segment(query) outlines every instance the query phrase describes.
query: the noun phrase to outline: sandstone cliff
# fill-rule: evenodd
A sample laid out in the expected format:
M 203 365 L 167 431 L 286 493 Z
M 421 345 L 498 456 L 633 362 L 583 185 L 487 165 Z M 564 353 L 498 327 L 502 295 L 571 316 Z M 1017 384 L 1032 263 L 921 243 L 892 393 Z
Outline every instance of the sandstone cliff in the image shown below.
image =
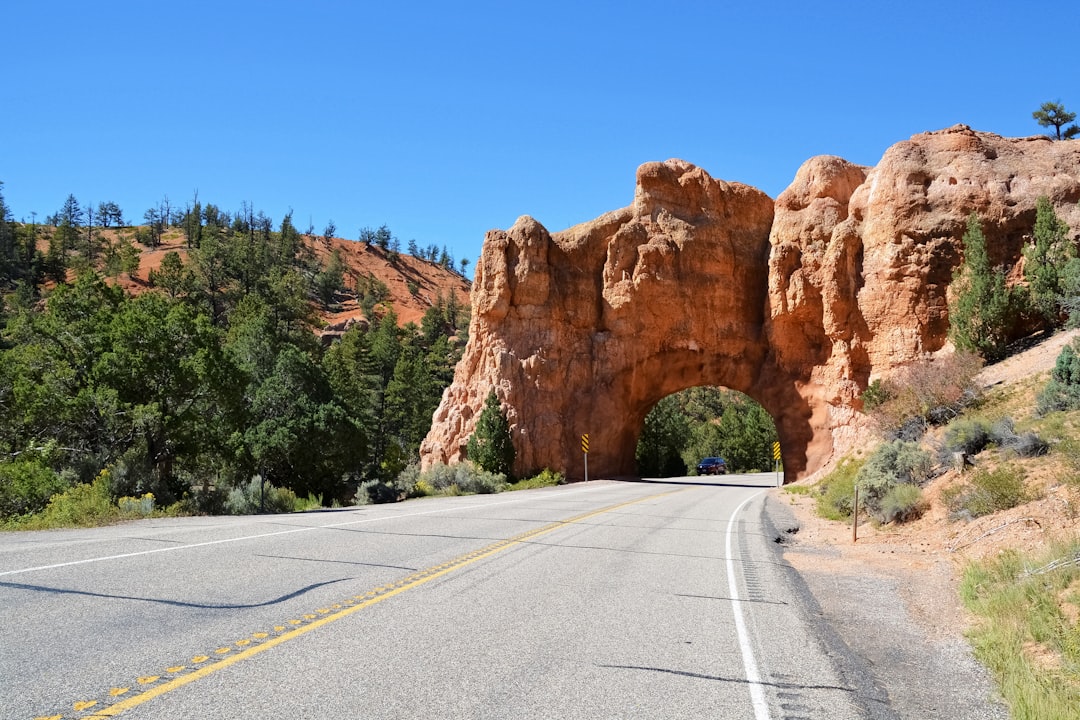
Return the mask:
M 580 434 L 591 434 L 590 475 L 633 475 L 635 445 L 645 415 L 662 396 L 696 385 L 721 385 L 750 394 L 772 414 L 780 434 L 788 480 L 811 473 L 852 442 L 862 421 L 858 397 L 869 381 L 921 356 L 947 349 L 947 293 L 969 213 L 979 214 L 994 260 L 1015 268 L 1034 222 L 1036 198 L 1046 194 L 1075 233 L 1080 230 L 1080 142 L 1054 142 L 1042 137 L 1009 139 L 959 126 L 916 136 L 889 149 L 874 169 L 829 156 L 810 159 L 776 201 L 748 186 L 719 180 L 678 159 L 639 167 L 633 205 L 553 235 L 531 217 L 521 217 L 510 230 L 489 232 L 476 268 L 469 344 L 421 449 L 423 463 L 459 461 L 489 389 L 495 387 L 512 424 L 520 473 L 548 466 L 581 478 Z

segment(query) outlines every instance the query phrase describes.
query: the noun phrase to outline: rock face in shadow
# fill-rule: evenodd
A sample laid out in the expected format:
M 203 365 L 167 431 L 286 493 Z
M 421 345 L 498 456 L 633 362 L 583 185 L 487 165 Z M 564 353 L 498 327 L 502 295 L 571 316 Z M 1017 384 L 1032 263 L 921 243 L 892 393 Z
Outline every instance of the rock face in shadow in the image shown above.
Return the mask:
M 423 464 L 460 461 L 488 392 L 494 388 L 512 425 L 519 474 L 550 467 L 578 479 L 584 475 L 580 435 L 590 434 L 589 476 L 634 476 L 634 452 L 646 413 L 664 396 L 695 385 L 719 385 L 744 392 L 760 402 L 777 423 L 788 481 L 812 473 L 857 441 L 865 428 L 859 398 L 869 381 L 921 357 L 948 350 L 947 287 L 962 256 L 961 238 L 972 211 L 981 218 L 993 259 L 1020 274 L 1021 247 L 1030 237 L 1037 197 L 1046 194 L 1075 233 L 1080 230 L 1080 142 L 1041 138 L 1010 139 L 959 126 L 916 136 L 889 149 L 876 168 L 865 168 L 828 155 L 808 160 L 776 201 L 750 186 L 717 180 L 690 163 L 674 160 L 640 166 L 633 205 L 553 235 L 531 217 L 521 217 L 510 230 L 488 232 L 476 269 L 469 343 L 420 450 Z

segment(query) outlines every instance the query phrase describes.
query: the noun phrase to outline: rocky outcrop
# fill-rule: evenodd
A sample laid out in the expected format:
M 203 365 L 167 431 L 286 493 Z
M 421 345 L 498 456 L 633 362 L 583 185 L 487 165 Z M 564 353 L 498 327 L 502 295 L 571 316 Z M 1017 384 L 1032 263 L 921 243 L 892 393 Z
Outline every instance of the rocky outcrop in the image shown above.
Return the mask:
M 494 387 L 511 421 L 520 472 L 549 467 L 582 477 L 581 433 L 591 434 L 590 473 L 610 476 L 634 474 L 634 449 L 645 415 L 661 397 L 694 385 L 720 385 L 745 392 L 760 402 L 776 421 L 789 480 L 813 472 L 855 439 L 861 420 L 858 397 L 870 380 L 925 355 L 947 349 L 947 294 L 969 214 L 979 215 L 995 261 L 1016 267 L 1034 222 L 1036 198 L 1047 194 L 1070 227 L 1080 231 L 1080 142 L 1053 142 L 1045 138 L 1010 139 L 960 126 L 918 135 L 889 149 L 876 168 L 859 167 L 834 156 L 809 159 L 777 201 L 746 185 L 720 181 L 686 162 L 649 163 L 639 168 L 633 205 L 553 235 L 531 217 L 521 217 L 510 230 L 489 232 L 476 268 L 469 344 L 421 449 L 424 464 L 460 460 L 488 391 Z

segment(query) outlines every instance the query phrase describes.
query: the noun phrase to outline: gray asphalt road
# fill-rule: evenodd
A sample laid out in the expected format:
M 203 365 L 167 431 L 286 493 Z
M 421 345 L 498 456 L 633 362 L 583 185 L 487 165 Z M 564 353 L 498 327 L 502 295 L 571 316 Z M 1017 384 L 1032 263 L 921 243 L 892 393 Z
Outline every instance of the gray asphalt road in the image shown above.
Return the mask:
M 834 668 L 833 650 L 813 625 L 789 570 L 773 547 L 774 532 L 762 524 L 763 489 L 775 481 L 771 475 L 638 483 L 598 482 L 499 495 L 430 499 L 302 515 L 152 520 L 93 530 L 0 535 L 0 716 L 7 718 L 537 718 L 744 718 L 782 720 L 864 717 L 876 690 Z

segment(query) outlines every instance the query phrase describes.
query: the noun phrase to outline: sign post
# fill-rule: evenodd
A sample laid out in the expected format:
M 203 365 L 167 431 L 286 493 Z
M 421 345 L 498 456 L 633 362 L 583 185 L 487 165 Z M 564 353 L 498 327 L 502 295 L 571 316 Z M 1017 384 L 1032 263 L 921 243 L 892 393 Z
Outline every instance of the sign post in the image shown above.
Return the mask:
M 581 445 L 584 457 L 584 478 L 587 483 L 588 481 L 588 464 L 589 442 L 589 435 L 586 433 L 581 436 Z
M 779 470 L 781 455 L 779 442 L 773 442 L 773 449 L 774 465 L 777 475 L 776 481 L 777 483 L 777 487 L 781 487 L 781 479 Z
M 858 512 L 859 500 L 859 489 L 857 483 L 854 486 L 853 516 L 852 525 L 852 540 L 853 544 L 857 543 Z

